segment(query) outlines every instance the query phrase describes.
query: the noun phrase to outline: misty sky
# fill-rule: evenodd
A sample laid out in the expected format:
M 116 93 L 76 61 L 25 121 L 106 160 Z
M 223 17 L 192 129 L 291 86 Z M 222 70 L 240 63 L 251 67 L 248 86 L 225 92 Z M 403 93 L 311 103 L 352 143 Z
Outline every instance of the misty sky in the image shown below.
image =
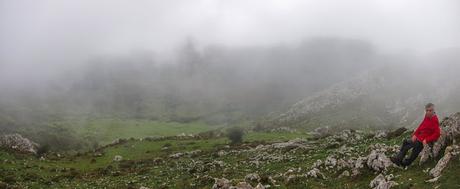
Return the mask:
M 296 44 L 309 37 L 322 36 L 332 36 L 368 40 L 381 50 L 391 52 L 427 52 L 457 46 L 460 42 L 460 1 L 386 0 L 377 1 L 367 0 L 356 1 L 328 0 L 307 1 L 303 0 L 170 0 L 165 1 L 147 0 L 143 1 L 83 0 L 74 1 L 54 0 L 31 1 L 13 0 L 0 0 L 0 73 L 17 73 L 13 70 L 33 69 L 48 69 L 47 65 L 71 65 L 71 63 L 83 61 L 94 55 L 107 54 L 124 54 L 135 51 L 152 51 L 162 54 L 173 51 L 189 37 L 201 45 L 215 44 L 233 46 L 261 46 L 277 44 Z

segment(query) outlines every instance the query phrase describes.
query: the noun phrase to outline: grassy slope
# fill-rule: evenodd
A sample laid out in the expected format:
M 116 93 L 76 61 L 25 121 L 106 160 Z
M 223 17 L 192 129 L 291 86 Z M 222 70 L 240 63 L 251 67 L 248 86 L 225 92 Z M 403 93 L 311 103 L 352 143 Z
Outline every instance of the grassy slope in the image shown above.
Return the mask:
M 107 148 L 103 152 L 103 156 L 93 158 L 92 153 L 76 156 L 41 161 L 34 157 L 25 155 L 16 155 L 2 151 L 0 151 L 1 166 L 0 177 L 2 181 L 21 187 L 42 188 L 46 187 L 55 188 L 121 188 L 147 186 L 153 188 L 210 188 L 212 181 L 199 181 L 191 174 L 202 171 L 209 175 L 215 177 L 223 177 L 231 179 L 240 179 L 249 173 L 257 172 L 261 175 L 274 175 L 285 172 L 290 168 L 301 168 L 305 171 L 318 159 L 323 159 L 335 149 L 318 149 L 308 152 L 301 151 L 291 152 L 297 157 L 290 161 L 283 161 L 274 163 L 264 164 L 258 167 L 248 164 L 240 163 L 257 154 L 245 153 L 218 157 L 214 155 L 217 151 L 224 149 L 228 142 L 225 138 L 198 140 L 191 139 L 181 140 L 147 141 L 131 140 L 126 143 Z M 434 167 L 436 161 L 432 160 L 420 167 L 416 165 L 412 166 L 407 170 L 393 169 L 389 172 L 396 176 L 396 181 L 401 184 L 397 188 L 432 188 L 439 185 L 443 188 L 458 188 L 459 184 L 457 176 L 460 172 L 460 162 L 457 156 L 445 171 L 439 182 L 434 184 L 424 183 L 428 176 L 423 170 Z M 336 179 L 338 175 L 327 173 L 328 180 L 312 179 L 299 180 L 293 183 L 286 183 L 279 181 L 280 186 L 275 188 L 367 188 L 369 183 L 376 175 L 369 171 L 365 171 L 360 177 Z M 246 145 L 254 146 L 263 141 L 267 143 L 286 140 L 299 137 L 308 139 L 308 135 L 300 133 L 251 133 L 245 136 Z M 220 168 L 209 168 L 205 170 L 183 169 L 188 165 L 200 162 L 205 163 L 220 159 L 230 166 L 228 170 Z M 392 140 L 374 140 L 368 143 L 362 143 L 354 146 L 365 154 L 367 153 L 367 146 L 372 143 L 400 144 L 401 139 L 408 136 L 402 136 Z M 196 148 L 204 151 L 194 158 L 186 157 L 172 159 L 167 156 L 172 153 L 195 150 Z M 114 155 L 122 155 L 125 161 L 119 162 L 112 162 Z M 153 163 L 156 158 L 162 158 L 161 163 Z M 169 150 L 161 150 L 165 146 L 169 146 Z M 192 187 L 190 183 L 201 183 Z M 242 146 L 234 146 L 233 149 L 238 149 Z
M 103 119 L 88 119 L 70 120 L 55 122 L 53 123 L 64 127 L 69 128 L 79 136 L 81 137 L 96 138 L 99 143 L 103 145 L 107 144 L 118 138 L 139 138 L 161 136 L 173 136 L 181 134 L 195 134 L 201 132 L 220 128 L 220 125 L 211 125 L 201 122 L 180 123 L 176 122 L 155 121 L 140 119 L 127 119 L 129 120 L 122 119 L 107 118 Z

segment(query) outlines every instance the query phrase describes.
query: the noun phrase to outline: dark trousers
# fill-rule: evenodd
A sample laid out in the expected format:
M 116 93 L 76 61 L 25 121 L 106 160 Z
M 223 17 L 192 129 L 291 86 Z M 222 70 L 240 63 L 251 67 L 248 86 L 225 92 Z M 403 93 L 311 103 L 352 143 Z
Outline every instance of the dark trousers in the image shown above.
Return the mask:
M 423 143 L 417 140 L 414 142 L 410 139 L 405 139 L 397 156 L 396 157 L 397 160 L 404 166 L 408 166 L 417 158 L 419 154 L 423 149 Z M 413 150 L 408 158 L 405 158 L 405 157 L 407 153 L 411 148 Z

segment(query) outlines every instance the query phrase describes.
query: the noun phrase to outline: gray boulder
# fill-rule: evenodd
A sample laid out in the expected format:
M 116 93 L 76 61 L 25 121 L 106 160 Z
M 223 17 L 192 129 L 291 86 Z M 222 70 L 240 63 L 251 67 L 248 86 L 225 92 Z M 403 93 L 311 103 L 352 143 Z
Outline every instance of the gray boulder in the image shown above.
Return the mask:
M 3 148 L 16 151 L 22 153 L 31 153 L 36 154 L 38 145 L 30 140 L 21 136 L 20 134 L 10 134 L 6 135 L 0 136 L 0 147 Z

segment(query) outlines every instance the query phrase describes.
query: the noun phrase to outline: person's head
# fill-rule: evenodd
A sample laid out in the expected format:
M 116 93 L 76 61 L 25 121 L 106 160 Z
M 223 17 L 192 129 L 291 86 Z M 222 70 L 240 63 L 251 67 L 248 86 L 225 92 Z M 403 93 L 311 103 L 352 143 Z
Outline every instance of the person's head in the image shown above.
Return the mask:
M 426 116 L 431 118 L 435 113 L 434 106 L 434 104 L 433 103 L 429 103 L 425 105 L 425 112 Z

